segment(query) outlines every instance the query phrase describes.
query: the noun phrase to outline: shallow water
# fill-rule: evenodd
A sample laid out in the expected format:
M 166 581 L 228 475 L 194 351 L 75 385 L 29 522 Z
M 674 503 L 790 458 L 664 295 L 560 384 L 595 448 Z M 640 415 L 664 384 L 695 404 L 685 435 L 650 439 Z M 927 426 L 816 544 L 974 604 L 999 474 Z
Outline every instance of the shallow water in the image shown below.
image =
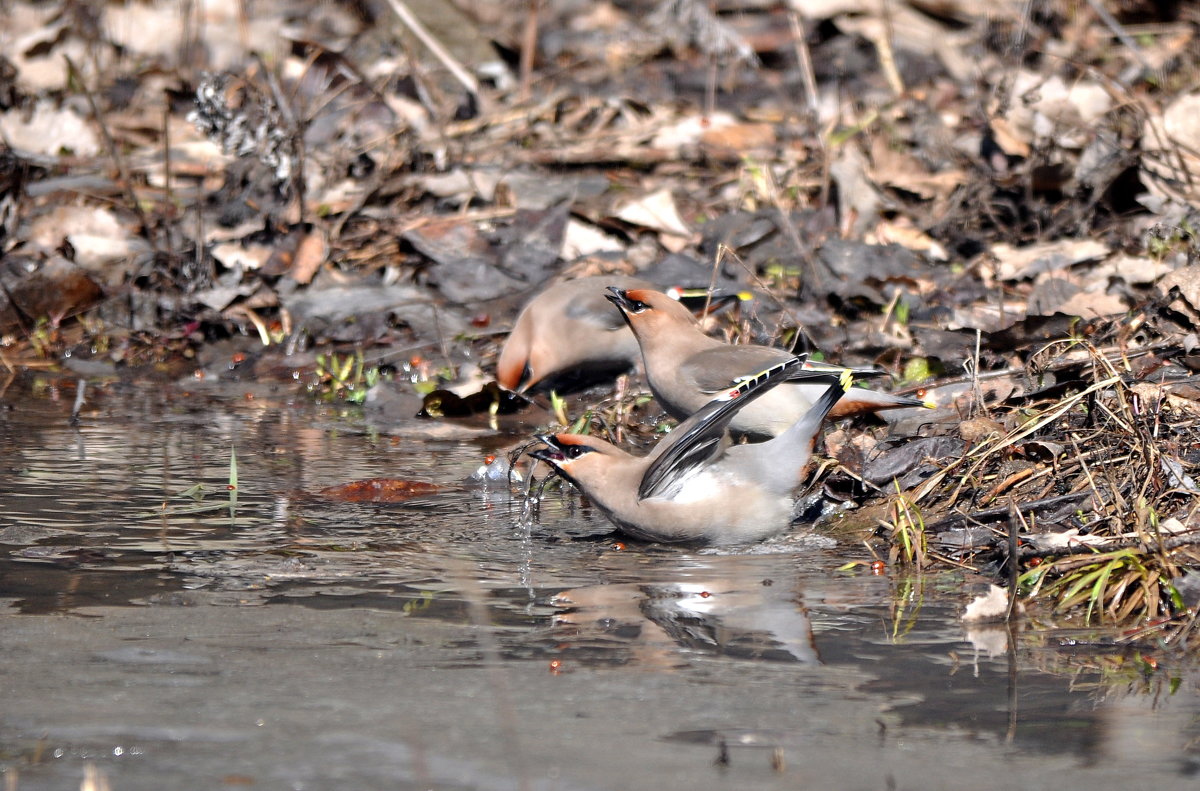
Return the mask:
M 70 420 L 78 384 L 70 380 L 28 378 L 9 382 L 0 396 L 0 764 L 8 789 L 75 789 L 88 774 L 114 790 L 252 787 L 270 789 L 940 789 L 1196 787 L 1200 770 L 1197 673 L 1162 656 L 1158 670 L 1079 643 L 1092 635 L 1034 628 L 965 630 L 957 618 L 982 581 L 944 574 L 918 580 L 834 571 L 860 551 L 804 532 L 745 552 L 715 553 L 632 544 L 617 546 L 604 520 L 570 493 L 549 492 L 531 522 L 518 495 L 460 485 L 487 454 L 520 438 L 413 421 L 378 430 L 360 415 L 315 405 L 303 391 L 267 385 L 89 383 L 77 423 Z M 395 505 L 339 503 L 317 495 L 322 488 L 374 476 L 444 483 L 444 490 Z M 230 456 L 237 452 L 237 506 L 188 513 L 184 489 L 203 483 L 206 504 L 229 499 Z

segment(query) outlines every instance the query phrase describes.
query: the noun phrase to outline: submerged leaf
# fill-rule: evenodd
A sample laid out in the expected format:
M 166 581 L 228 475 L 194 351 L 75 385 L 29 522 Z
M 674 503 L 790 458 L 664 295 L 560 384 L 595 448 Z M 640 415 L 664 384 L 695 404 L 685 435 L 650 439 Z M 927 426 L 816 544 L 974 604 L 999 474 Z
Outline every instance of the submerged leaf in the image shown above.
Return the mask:
M 326 487 L 318 492 L 320 496 L 344 502 L 401 502 L 415 497 L 440 491 L 443 487 L 432 483 L 400 479 L 372 478 L 355 481 L 337 486 Z

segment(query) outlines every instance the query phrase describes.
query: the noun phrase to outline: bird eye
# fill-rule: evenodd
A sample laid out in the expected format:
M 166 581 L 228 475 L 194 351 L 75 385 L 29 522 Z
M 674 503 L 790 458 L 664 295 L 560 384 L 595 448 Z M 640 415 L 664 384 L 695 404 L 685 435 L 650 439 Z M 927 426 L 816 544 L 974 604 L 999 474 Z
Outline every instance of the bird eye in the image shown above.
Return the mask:
M 576 459 L 592 450 L 591 448 L 581 445 L 571 445 L 563 447 L 563 454 L 569 459 Z
M 637 300 L 630 299 L 627 303 L 626 307 L 629 313 L 638 314 L 650 309 L 650 307 L 647 303 Z

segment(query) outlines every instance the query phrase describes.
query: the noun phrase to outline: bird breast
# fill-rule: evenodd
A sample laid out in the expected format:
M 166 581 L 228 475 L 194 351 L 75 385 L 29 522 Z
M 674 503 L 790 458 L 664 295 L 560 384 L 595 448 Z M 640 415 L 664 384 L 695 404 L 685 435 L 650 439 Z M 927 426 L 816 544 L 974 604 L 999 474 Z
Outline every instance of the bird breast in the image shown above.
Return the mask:
M 670 531 L 671 536 L 659 536 L 659 540 L 703 540 L 714 543 L 740 543 L 758 540 L 785 530 L 790 523 L 793 505 L 791 498 L 768 492 L 717 465 L 695 472 L 682 480 L 677 490 L 669 497 L 648 498 L 638 502 L 635 512 L 626 515 L 625 522 L 661 526 Z

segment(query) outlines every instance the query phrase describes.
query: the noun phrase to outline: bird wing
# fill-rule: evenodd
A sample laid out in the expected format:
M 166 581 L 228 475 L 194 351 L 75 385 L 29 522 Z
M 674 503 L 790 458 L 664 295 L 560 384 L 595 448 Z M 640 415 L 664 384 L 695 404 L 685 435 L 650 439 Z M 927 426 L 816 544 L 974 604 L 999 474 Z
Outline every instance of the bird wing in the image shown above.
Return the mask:
M 831 385 L 840 381 L 837 375 L 824 372 L 801 370 L 805 361 L 803 357 L 790 357 L 784 361 L 759 372 L 734 387 L 728 387 L 681 424 L 663 441 L 657 455 L 644 474 L 638 492 L 639 500 L 654 497 L 668 497 L 675 493 L 683 478 L 697 467 L 709 461 L 720 452 L 722 439 L 734 415 L 742 408 L 781 382 L 798 378 L 824 382 Z
M 741 381 L 744 373 L 762 371 L 789 359 L 794 356 L 782 349 L 757 345 L 727 345 L 707 349 L 688 358 L 680 367 L 680 374 L 684 381 L 691 382 L 703 393 L 715 393 Z M 848 369 L 855 376 L 880 376 L 887 372 L 874 366 L 860 367 L 847 367 L 809 359 L 806 354 L 800 354 L 805 361 L 795 377 L 790 377 L 791 381 L 808 379 L 812 371 L 837 375 Z
M 751 345 L 726 345 L 707 349 L 691 356 L 680 365 L 679 374 L 683 381 L 692 383 L 703 393 L 716 393 L 730 388 L 738 378 L 748 374 L 753 376 L 793 359 L 793 355 L 781 349 Z

